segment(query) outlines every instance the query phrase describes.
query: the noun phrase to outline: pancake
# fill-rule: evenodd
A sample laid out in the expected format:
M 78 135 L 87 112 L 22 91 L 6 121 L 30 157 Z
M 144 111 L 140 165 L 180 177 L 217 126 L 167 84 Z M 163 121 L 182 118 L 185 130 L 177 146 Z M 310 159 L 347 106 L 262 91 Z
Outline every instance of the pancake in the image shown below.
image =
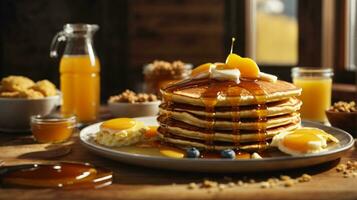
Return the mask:
M 256 119 L 242 119 L 238 122 L 234 122 L 234 121 L 221 118 L 215 118 L 214 123 L 208 121 L 204 118 L 191 114 L 187 112 L 175 112 L 163 110 L 161 114 L 164 115 L 169 115 L 173 119 L 197 126 L 202 128 L 207 127 L 212 125 L 212 129 L 228 130 L 232 130 L 234 128 L 241 130 L 256 130 L 260 128 L 264 122 L 264 128 L 270 128 L 288 124 L 292 121 L 296 121 L 299 117 L 299 113 L 293 113 L 271 117 L 267 117 L 263 122 Z
M 195 139 L 205 140 L 210 136 L 212 141 L 237 142 L 242 143 L 249 142 L 260 141 L 261 137 L 259 130 L 240 130 L 240 132 L 236 134 L 232 134 L 232 130 L 216 130 L 212 132 L 208 132 L 205 128 L 198 127 L 179 121 L 172 120 L 169 122 L 160 123 L 167 129 L 159 128 L 159 132 L 163 134 L 167 134 L 169 138 L 170 134 L 183 137 Z M 288 124 L 272 128 L 266 129 L 265 136 L 264 134 L 265 139 L 270 139 L 274 136 L 279 133 L 293 130 L 300 126 L 300 120 L 299 118 L 294 121 Z
M 300 95 L 301 89 L 290 83 L 283 81 L 272 82 L 261 80 L 257 80 L 253 81 L 249 80 L 244 80 L 237 84 L 235 82 L 227 81 L 219 81 L 212 79 L 187 79 L 167 87 L 161 90 L 162 95 L 164 99 L 174 102 L 206 107 L 206 103 L 201 99 L 206 98 L 211 98 L 216 100 L 214 107 L 238 105 L 250 105 L 255 104 L 259 101 L 264 103 L 277 101 Z
M 180 148 L 195 147 L 199 149 L 208 150 L 215 150 L 220 151 L 218 150 L 233 149 L 237 149 L 247 151 L 256 151 L 268 148 L 269 144 L 268 142 L 258 142 L 252 143 L 240 144 L 238 148 L 234 143 L 218 143 L 214 145 L 208 145 L 203 142 L 199 140 L 190 139 L 178 137 L 171 137 L 165 136 L 161 133 L 159 131 L 158 135 L 160 139 L 166 143 L 167 143 Z
M 259 79 L 255 80 L 241 79 L 239 83 L 227 80 L 223 81 L 207 78 L 200 79 L 187 79 L 168 86 L 161 90 L 163 98 L 163 102 L 160 106 L 160 113 L 157 119 L 160 125 L 158 133 L 162 141 L 178 147 L 194 147 L 202 149 L 213 150 L 234 149 L 249 150 L 266 149 L 269 145 L 269 141 L 277 134 L 288 131 L 292 131 L 300 126 L 300 114 L 297 112 L 300 108 L 302 102 L 295 97 L 301 93 L 301 89 L 288 82 L 282 81 L 277 81 L 271 82 Z
M 255 118 L 259 117 L 259 110 L 257 105 L 252 105 L 248 106 L 239 106 L 233 110 L 237 110 L 240 112 L 234 113 L 232 110 L 232 106 L 226 107 L 218 107 L 214 109 L 214 113 L 215 117 L 220 118 L 232 118 L 232 115 L 236 115 L 241 118 Z M 274 116 L 291 113 L 291 112 L 295 112 L 300 109 L 302 102 L 295 97 L 291 97 L 291 98 L 280 101 L 267 103 L 267 116 Z M 202 116 L 206 117 L 212 115 L 212 113 L 207 113 L 203 107 L 198 106 L 194 106 L 186 104 L 174 103 L 169 105 L 165 104 L 160 105 L 160 111 L 164 113 L 168 111 L 177 112 L 187 112 L 194 115 Z

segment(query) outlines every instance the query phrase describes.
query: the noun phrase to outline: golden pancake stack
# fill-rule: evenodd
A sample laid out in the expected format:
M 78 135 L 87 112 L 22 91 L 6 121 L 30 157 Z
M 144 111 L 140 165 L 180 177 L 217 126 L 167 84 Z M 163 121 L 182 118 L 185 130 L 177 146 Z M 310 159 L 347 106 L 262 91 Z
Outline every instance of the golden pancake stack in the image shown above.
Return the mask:
M 278 80 L 274 81 L 259 79 L 249 79 L 241 78 L 239 83 L 228 80 L 218 80 L 207 77 L 205 78 L 193 78 L 184 80 L 162 89 L 163 102 L 160 106 L 160 113 L 158 119 L 160 126 L 158 130 L 160 138 L 164 142 L 177 147 L 193 147 L 205 150 L 221 150 L 230 148 L 234 149 L 250 151 L 262 150 L 268 147 L 269 143 L 273 136 L 279 133 L 293 130 L 300 126 L 300 117 L 298 111 L 301 105 L 301 101 L 296 98 L 300 93 L 301 89 L 288 82 Z

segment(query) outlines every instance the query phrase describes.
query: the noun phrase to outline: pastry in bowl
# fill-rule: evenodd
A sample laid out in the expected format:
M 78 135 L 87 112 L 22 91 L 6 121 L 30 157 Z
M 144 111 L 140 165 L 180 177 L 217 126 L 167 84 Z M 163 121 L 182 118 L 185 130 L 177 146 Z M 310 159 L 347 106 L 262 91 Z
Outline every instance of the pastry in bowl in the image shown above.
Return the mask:
M 60 97 L 54 84 L 47 80 L 35 82 L 28 78 L 23 76 L 10 76 L 4 77 L 1 81 L 0 90 L 0 109 L 2 112 L 0 116 L 0 131 L 14 132 L 29 131 L 30 127 L 30 118 L 34 115 L 46 115 L 52 112 L 59 105 Z

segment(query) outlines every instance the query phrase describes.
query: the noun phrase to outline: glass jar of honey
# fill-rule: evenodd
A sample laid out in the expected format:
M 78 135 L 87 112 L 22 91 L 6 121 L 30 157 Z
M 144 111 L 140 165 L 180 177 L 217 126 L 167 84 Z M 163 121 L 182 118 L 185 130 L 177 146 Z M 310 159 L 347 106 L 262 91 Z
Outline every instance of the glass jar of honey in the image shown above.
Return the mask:
M 45 116 L 37 115 L 31 117 L 31 130 L 34 137 L 37 142 L 42 143 L 59 143 L 67 141 L 72 135 L 76 130 L 76 117 L 74 116 L 65 117 L 59 116 Z
M 302 92 L 300 97 L 299 97 L 303 104 L 302 105 L 300 112 L 302 119 L 304 119 L 321 122 L 326 122 L 327 118 L 326 119 L 325 111 L 329 108 L 331 104 L 332 82 L 333 71 L 329 68 L 303 68 L 297 67 L 292 69 L 292 73 L 293 83 L 298 87 L 302 88 Z
M 171 63 L 169 62 L 159 60 L 155 60 L 155 61 L 151 63 L 144 66 L 143 72 L 145 80 L 144 89 L 145 93 L 152 93 L 158 95 L 160 98 L 160 89 L 166 87 L 169 83 L 174 83 L 183 79 L 188 78 L 191 72 L 192 66 L 191 64 L 188 64 L 181 61 L 175 61 Z

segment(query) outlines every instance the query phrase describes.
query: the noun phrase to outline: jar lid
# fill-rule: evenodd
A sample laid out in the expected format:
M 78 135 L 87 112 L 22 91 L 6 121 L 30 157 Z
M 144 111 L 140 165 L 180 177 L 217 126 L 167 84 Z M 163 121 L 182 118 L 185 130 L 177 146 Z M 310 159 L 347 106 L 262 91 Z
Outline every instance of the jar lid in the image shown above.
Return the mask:
M 291 71 L 292 77 L 331 77 L 334 75 L 333 70 L 332 68 L 325 68 L 307 67 L 293 67 Z

